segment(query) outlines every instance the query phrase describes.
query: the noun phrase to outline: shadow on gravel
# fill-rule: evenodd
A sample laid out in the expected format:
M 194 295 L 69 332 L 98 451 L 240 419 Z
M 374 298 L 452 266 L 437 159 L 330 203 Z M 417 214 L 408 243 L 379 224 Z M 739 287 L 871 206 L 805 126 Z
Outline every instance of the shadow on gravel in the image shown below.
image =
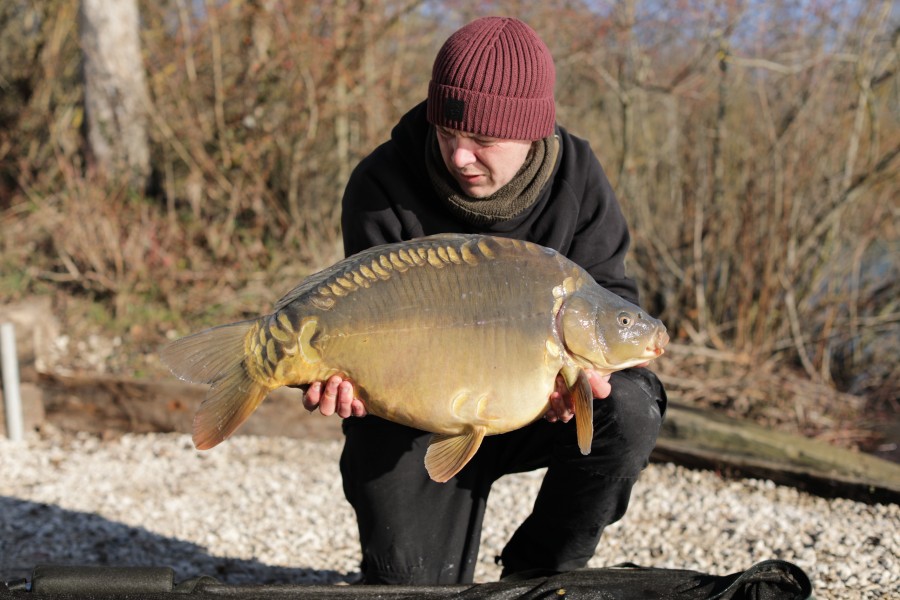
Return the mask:
M 268 565 L 253 559 L 242 559 L 210 555 L 206 548 L 194 543 L 160 535 L 139 527 L 134 527 L 106 519 L 95 514 L 67 510 L 56 506 L 0 496 L 0 582 L 30 576 L 34 565 L 146 566 L 171 567 L 175 572 L 175 582 L 201 575 L 211 575 L 223 583 L 330 584 L 354 580 L 359 574 L 297 567 L 291 568 Z

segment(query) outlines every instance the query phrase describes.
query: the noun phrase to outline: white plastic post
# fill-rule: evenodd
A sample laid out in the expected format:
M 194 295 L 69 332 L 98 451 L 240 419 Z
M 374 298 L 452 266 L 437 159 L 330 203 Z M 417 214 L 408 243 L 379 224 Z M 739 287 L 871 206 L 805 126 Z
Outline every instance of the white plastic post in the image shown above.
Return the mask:
M 8 437 L 15 442 L 23 439 L 23 422 L 21 398 L 19 384 L 19 374 L 14 325 L 10 323 L 1 323 L 0 328 L 0 360 L 2 360 L 2 375 L 5 410 L 6 428 Z

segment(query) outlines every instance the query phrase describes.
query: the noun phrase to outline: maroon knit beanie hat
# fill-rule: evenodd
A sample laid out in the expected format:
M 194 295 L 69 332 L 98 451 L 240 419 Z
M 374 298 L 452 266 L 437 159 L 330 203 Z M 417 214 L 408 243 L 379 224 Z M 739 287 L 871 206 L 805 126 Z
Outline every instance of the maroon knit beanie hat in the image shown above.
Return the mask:
M 485 17 L 474 21 L 458 30 L 448 38 L 436 57 L 428 92 L 427 115 L 429 123 L 474 134 L 506 139 L 535 140 L 550 136 L 554 132 L 555 118 L 554 88 L 555 69 L 550 51 L 534 30 L 515 18 Z

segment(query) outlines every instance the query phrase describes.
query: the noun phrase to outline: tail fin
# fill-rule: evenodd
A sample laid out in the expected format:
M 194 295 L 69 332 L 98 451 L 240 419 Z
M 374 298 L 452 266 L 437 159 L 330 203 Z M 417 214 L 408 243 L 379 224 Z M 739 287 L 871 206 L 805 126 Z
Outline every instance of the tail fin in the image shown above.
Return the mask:
M 193 426 L 193 441 L 198 449 L 205 450 L 215 446 L 230 436 L 256 409 L 269 393 L 269 389 L 251 379 L 241 362 L 214 382 L 207 395 L 194 417 Z
M 212 385 L 193 421 L 193 440 L 197 448 L 203 450 L 211 448 L 229 437 L 252 413 L 271 390 L 250 377 L 245 365 L 247 335 L 257 324 L 259 320 L 250 320 L 212 328 L 180 339 L 165 347 L 161 353 L 161 359 L 175 375 L 184 380 L 196 383 L 208 383 Z

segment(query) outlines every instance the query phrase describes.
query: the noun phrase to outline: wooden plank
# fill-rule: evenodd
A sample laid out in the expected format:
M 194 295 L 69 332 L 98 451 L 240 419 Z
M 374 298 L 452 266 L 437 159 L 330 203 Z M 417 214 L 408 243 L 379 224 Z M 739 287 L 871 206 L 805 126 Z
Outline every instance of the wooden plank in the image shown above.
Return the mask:
M 663 428 L 651 460 L 662 462 L 673 462 L 689 467 L 717 470 L 726 475 L 767 479 L 827 497 L 846 497 L 861 501 L 879 503 L 900 503 L 900 465 L 869 455 L 844 449 L 804 437 L 763 427 L 753 423 L 729 418 L 713 411 L 679 406 L 670 403 Z
M 156 381 L 92 375 L 66 376 L 51 374 L 41 374 L 37 382 L 43 391 L 43 403 L 47 421 L 65 431 L 83 431 L 95 433 L 136 432 L 190 432 L 193 416 L 205 396 L 208 386 L 184 383 L 173 378 Z M 300 390 L 282 388 L 274 391 L 240 429 L 239 434 L 283 436 L 307 439 L 337 439 L 340 434 L 340 419 L 324 417 L 317 413 L 311 414 L 302 407 Z
M 651 460 L 719 471 L 724 475 L 763 478 L 828 497 L 846 497 L 865 502 L 900 502 L 900 465 L 868 455 L 843 449 L 803 437 L 769 429 L 754 424 L 725 417 L 713 411 L 684 407 L 670 402 L 663 428 Z M 193 415 L 206 394 L 207 386 L 187 384 L 174 379 L 138 380 L 106 376 L 67 376 L 42 373 L 36 382 L 42 391 L 43 410 L 46 420 L 64 431 L 84 431 L 102 434 L 122 432 L 190 432 Z M 282 388 L 273 392 L 237 434 L 284 436 L 302 439 L 340 439 L 340 418 L 308 413 L 302 406 L 300 390 Z

